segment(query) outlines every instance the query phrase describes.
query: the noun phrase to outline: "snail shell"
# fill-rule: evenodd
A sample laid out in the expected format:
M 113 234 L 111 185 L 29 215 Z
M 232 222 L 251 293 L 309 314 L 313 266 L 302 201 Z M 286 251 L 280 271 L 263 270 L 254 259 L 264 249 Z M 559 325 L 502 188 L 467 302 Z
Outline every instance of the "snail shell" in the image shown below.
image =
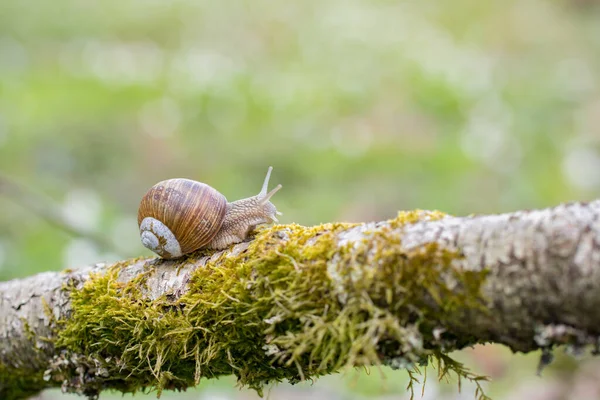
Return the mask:
M 177 178 L 159 182 L 149 189 L 142 199 L 138 211 L 138 222 L 142 242 L 145 246 L 164 258 L 176 258 L 208 245 L 217 234 L 222 226 L 227 209 L 227 198 L 212 187 L 201 182 L 181 178 Z

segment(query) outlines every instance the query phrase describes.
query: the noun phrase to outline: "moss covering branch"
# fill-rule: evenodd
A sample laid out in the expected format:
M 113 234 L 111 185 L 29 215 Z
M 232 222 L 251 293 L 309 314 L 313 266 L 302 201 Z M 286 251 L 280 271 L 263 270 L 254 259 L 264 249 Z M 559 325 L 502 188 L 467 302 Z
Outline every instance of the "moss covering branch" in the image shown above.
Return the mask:
M 326 224 L 314 227 L 282 225 L 259 229 L 251 240 L 221 252 L 198 252 L 180 260 L 167 261 L 156 258 L 142 258 L 0 283 L 0 399 L 20 399 L 53 385 L 93 398 L 106 388 L 124 392 L 178 390 L 196 385 L 202 379 L 234 374 L 244 384 L 261 392 L 265 385 L 281 381 L 298 382 L 358 366 L 381 365 L 408 369 L 413 378 L 424 365 L 433 365 L 441 376 L 453 373 L 478 383 L 481 378 L 447 356 L 449 352 L 481 342 L 503 343 L 515 351 L 551 350 L 555 345 L 596 346 L 600 329 L 600 216 L 600 203 L 572 204 L 545 210 L 490 216 L 455 218 L 436 212 L 401 212 L 395 220 L 366 224 Z

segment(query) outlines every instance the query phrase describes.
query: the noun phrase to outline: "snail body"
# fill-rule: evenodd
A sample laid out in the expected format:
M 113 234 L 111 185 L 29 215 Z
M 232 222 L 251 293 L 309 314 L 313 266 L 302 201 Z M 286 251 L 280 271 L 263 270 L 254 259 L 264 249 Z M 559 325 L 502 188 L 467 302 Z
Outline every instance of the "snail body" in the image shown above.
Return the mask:
M 275 217 L 280 214 L 269 200 L 283 186 L 279 185 L 267 193 L 272 167 L 269 168 L 261 190 L 258 195 L 230 202 L 219 191 L 204 183 L 182 178 L 171 179 L 159 182 L 150 188 L 141 200 L 138 212 L 138 222 L 142 244 L 160 256 L 166 259 L 176 258 L 202 248 L 215 249 L 222 249 L 245 240 L 249 232 L 257 225 L 279 221 Z

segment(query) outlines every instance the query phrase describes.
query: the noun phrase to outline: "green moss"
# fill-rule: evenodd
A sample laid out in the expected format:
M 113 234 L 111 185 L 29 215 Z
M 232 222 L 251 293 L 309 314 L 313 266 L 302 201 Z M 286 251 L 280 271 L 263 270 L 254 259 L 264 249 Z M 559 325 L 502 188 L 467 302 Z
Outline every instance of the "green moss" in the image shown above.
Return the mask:
M 72 391 L 91 393 L 109 387 L 125 392 L 154 389 L 181 389 L 198 384 L 201 379 L 234 374 L 240 382 L 260 392 L 266 384 L 287 380 L 292 383 L 336 372 L 347 366 L 386 364 L 418 371 L 417 366 L 435 357 L 449 371 L 471 379 L 477 378 L 443 354 L 444 339 L 434 334 L 434 329 L 444 327 L 455 311 L 480 305 L 479 290 L 485 275 L 457 271 L 451 261 L 460 256 L 431 245 L 409 254 L 400 252 L 394 228 L 423 219 L 442 218 L 442 213 L 401 213 L 384 229 L 373 233 L 362 243 L 337 248 L 337 234 L 357 224 L 328 224 L 311 228 L 294 225 L 277 226 L 260 230 L 245 252 L 235 256 L 225 255 L 193 272 L 187 293 L 174 302 L 165 297 L 154 301 L 143 298 L 139 288 L 144 279 L 124 284 L 116 281 L 121 265 L 115 266 L 105 274 L 91 277 L 81 290 L 72 291 L 73 313 L 60 331 L 57 345 L 72 354 L 82 355 L 92 369 L 67 385 Z M 446 282 L 449 276 L 459 285 L 451 289 Z
M 37 337 L 27 321 L 28 320 L 22 319 L 24 333 L 28 341 L 31 348 L 36 350 L 36 355 L 38 355 L 40 360 L 27 360 L 27 362 L 20 361 L 13 363 L 20 366 L 17 368 L 7 365 L 0 361 L 0 399 L 5 400 L 12 400 L 29 398 L 48 386 L 50 386 L 48 382 L 43 379 L 43 372 L 31 364 L 41 365 L 45 356 L 36 344 L 37 340 L 48 340 L 44 338 Z
M 25 367 L 13 368 L 0 363 L 0 398 L 4 400 L 13 400 L 29 398 L 36 394 L 42 389 L 48 386 L 48 383 L 43 380 L 43 374 L 38 370 L 32 369 Z
M 439 211 L 434 211 L 422 210 L 416 209 L 418 210 L 400 211 L 395 219 L 388 221 L 391 228 L 397 228 L 407 224 L 411 224 L 419 222 L 428 221 L 433 221 L 440 220 L 450 215 Z

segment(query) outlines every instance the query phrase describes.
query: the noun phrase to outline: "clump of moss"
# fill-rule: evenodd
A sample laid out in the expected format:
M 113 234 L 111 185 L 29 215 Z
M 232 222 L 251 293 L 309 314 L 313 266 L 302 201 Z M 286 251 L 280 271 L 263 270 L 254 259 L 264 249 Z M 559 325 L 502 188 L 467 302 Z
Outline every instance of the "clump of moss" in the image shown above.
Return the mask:
M 374 364 L 381 362 L 394 368 L 405 368 L 409 370 L 411 394 L 421 367 L 428 365 L 437 366 L 439 378 L 444 379 L 453 373 L 460 379 L 465 378 L 477 384 L 477 396 L 481 399 L 487 399 L 479 383 L 486 377 L 476 375 L 445 354 L 445 348 L 459 349 L 475 343 L 477 339 L 466 335 L 453 335 L 451 327 L 453 322 L 460 320 L 466 310 L 487 311 L 480 290 L 488 271 L 464 271 L 455 267 L 455 261 L 462 258 L 462 254 L 441 247 L 436 243 L 429 243 L 410 251 L 401 251 L 401 239 L 395 230 L 415 222 L 440 220 L 446 217 L 444 213 L 417 210 L 399 213 L 397 218 L 371 232 L 360 242 L 349 242 L 337 255 L 335 275 L 343 280 L 342 292 L 349 302 L 358 304 L 346 307 L 360 312 L 371 331 L 364 334 L 365 345 L 360 347 L 362 352 L 376 352 L 380 357 L 367 360 Z M 370 346 L 368 340 L 375 344 Z
M 31 354 L 27 360 L 21 360 L 17 354 L 14 359 L 4 358 L 0 357 L 0 399 L 5 400 L 12 400 L 29 398 L 45 388 L 52 385 L 44 379 L 44 372 L 39 366 L 45 363 L 47 356 L 44 351 L 45 346 L 40 342 L 47 342 L 47 338 L 38 337 L 32 329 L 26 319 L 21 319 L 23 332 L 27 341 L 27 346 L 36 351 L 32 358 Z M 47 311 L 47 305 L 43 302 L 46 313 Z
M 43 379 L 43 375 L 38 369 L 32 368 L 28 368 L 24 366 L 17 368 L 5 365 L 0 362 L 0 399 L 7 400 L 26 399 L 36 394 L 42 389 L 49 385 Z
M 265 384 L 287 380 L 293 383 L 335 372 L 346 366 L 357 366 L 406 361 L 409 369 L 432 358 L 441 360 L 460 376 L 470 377 L 458 363 L 450 363 L 432 333 L 457 308 L 475 306 L 484 277 L 453 270 L 451 263 L 457 255 L 431 245 L 411 254 L 399 252 L 399 239 L 391 232 L 402 223 L 400 216 L 383 231 L 379 230 L 362 243 L 351 243 L 339 249 L 337 235 L 357 224 L 328 224 L 312 228 L 295 225 L 278 226 L 260 231 L 245 252 L 234 256 L 225 254 L 193 272 L 188 292 L 175 301 L 165 297 L 152 301 L 141 296 L 140 282 L 118 283 L 119 265 L 105 274 L 91 277 L 80 290 L 72 290 L 73 312 L 60 331 L 57 346 L 72 354 L 86 357 L 96 368 L 63 386 L 70 390 L 91 393 L 108 387 L 128 392 L 150 389 L 182 389 L 195 385 L 202 379 L 235 374 L 241 384 L 254 388 L 261 394 Z M 448 288 L 443 275 L 450 275 L 462 285 L 460 290 Z M 406 214 L 404 223 L 420 221 Z M 340 301 L 340 290 L 345 292 L 344 301 Z
M 432 221 L 437 221 L 449 217 L 449 215 L 440 211 L 434 211 L 415 209 L 417 210 L 402 211 L 398 212 L 397 217 L 387 222 L 391 228 L 396 228 L 415 223 L 419 222 Z

